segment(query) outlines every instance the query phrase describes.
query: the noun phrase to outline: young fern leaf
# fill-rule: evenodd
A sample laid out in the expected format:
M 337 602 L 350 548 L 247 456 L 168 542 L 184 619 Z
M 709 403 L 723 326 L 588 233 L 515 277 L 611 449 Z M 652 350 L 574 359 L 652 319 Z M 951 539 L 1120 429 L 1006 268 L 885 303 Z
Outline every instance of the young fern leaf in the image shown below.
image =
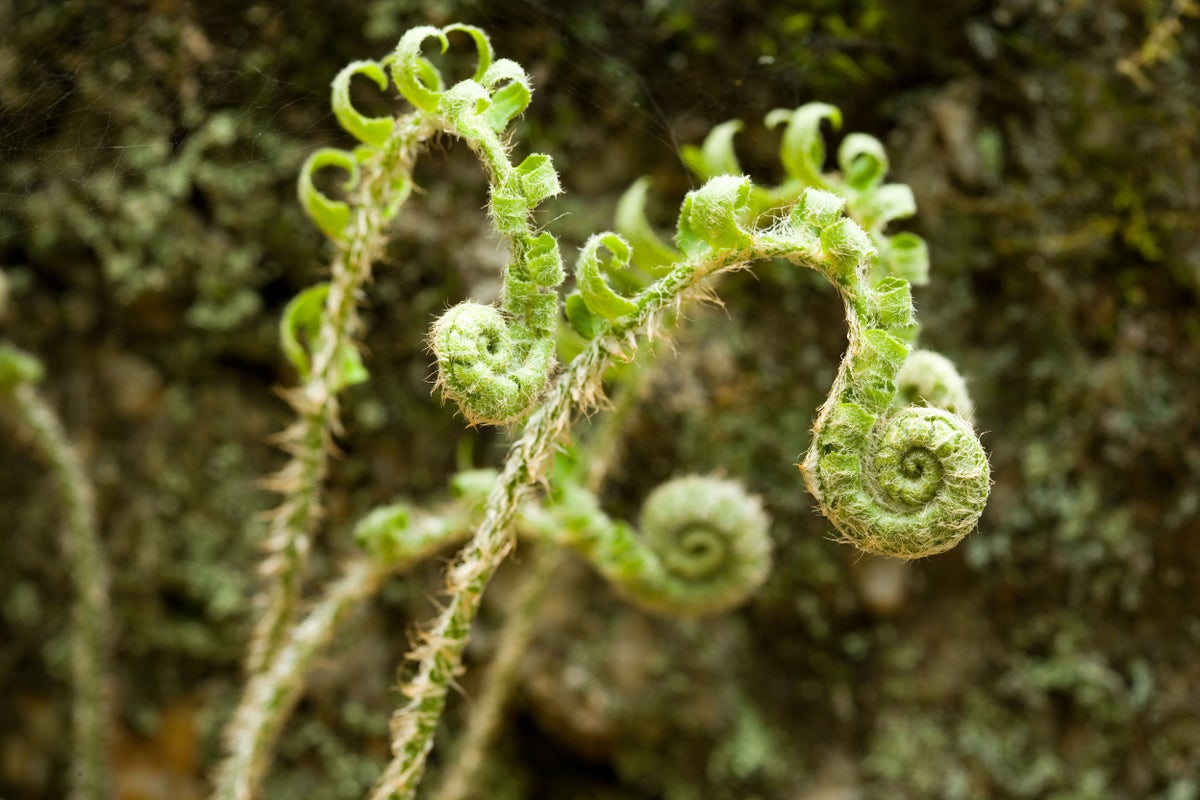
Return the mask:
M 827 120 L 835 129 L 841 126 L 841 111 L 829 104 L 811 103 L 793 111 L 777 110 L 767 115 L 767 126 L 785 125 L 780 155 L 788 178 L 775 189 L 750 189 L 738 203 L 732 216 L 712 214 L 711 220 L 754 220 L 771 208 L 795 202 L 790 221 L 793 236 L 819 247 L 823 262 L 818 268 L 835 284 L 845 301 L 850 324 L 849 347 L 836 383 L 817 420 L 812 447 L 802 466 L 807 482 L 822 509 L 848 541 L 867 551 L 902 557 L 924 556 L 952 547 L 974 527 L 988 494 L 988 461 L 969 423 L 971 404 L 961 377 L 945 358 L 920 350 L 908 363 L 910 343 L 917 333 L 908 286 L 928 281 L 928 251 L 923 239 L 911 233 L 885 234 L 888 223 L 915 214 L 916 203 L 906 185 L 883 183 L 890 163 L 882 144 L 872 136 L 853 132 L 844 138 L 836 154 L 840 172 L 824 173 L 826 151 L 821 126 Z M 739 126 L 727 123 L 713 130 L 702 148 L 689 148 L 685 161 L 699 176 L 720 175 L 723 182 L 738 180 L 726 174 L 738 169 L 731 141 Z M 676 242 L 689 257 L 703 250 L 692 210 L 686 200 Z M 709 226 L 709 237 L 726 247 L 738 245 L 732 231 L 722 235 Z
M 830 222 L 830 209 L 842 201 L 827 192 L 806 190 L 789 222 L 820 240 L 832 263 L 826 274 L 837 287 L 845 305 L 849 330 L 847 351 L 828 399 L 819 411 L 810 448 L 801 466 L 809 490 L 846 541 L 864 551 L 901 558 L 915 558 L 939 553 L 954 546 L 975 527 L 990 491 L 988 458 L 970 424 L 957 414 L 931 406 L 893 407 L 899 373 L 910 351 L 906 339 L 915 321 L 907 281 L 889 277 L 872 286 L 868 276 L 869 238 L 846 218 Z
M 643 177 L 634 182 L 617 202 L 614 221 L 617 232 L 630 243 L 632 250 L 632 262 L 634 266 L 654 276 L 661 275 L 666 267 L 680 260 L 683 256 L 659 236 L 647 218 L 645 210 L 646 198 L 650 184 L 649 178 Z
M 436 116 L 440 128 L 463 139 L 483 162 L 489 177 L 489 216 L 493 229 L 507 240 L 512 258 L 503 275 L 503 296 L 500 307 L 468 301 L 449 309 L 433 324 L 428 341 L 439 366 L 438 384 L 444 396 L 454 400 L 470 424 L 506 424 L 524 415 L 544 391 L 554 366 L 557 289 L 565 277 L 557 242 L 549 233 L 537 233 L 531 217 L 538 204 L 562 191 L 550 156 L 534 153 L 514 167 L 505 135 L 508 125 L 528 107 L 532 90 L 527 74 L 518 64 L 506 59 L 494 60 L 491 45 L 481 30 L 463 24 L 438 29 L 427 27 L 412 30 L 403 36 L 390 62 L 396 84 L 414 106 Z M 447 49 L 449 32 L 467 32 L 476 46 L 478 61 L 474 75 L 445 90 L 441 74 L 421 53 L 421 46 L 431 38 Z
M 714 127 L 706 137 L 701 147 L 686 144 L 681 148 L 680 155 L 685 164 L 696 174 L 705 180 L 721 175 L 744 175 L 733 147 L 733 137 L 745 127 L 740 120 L 731 120 Z
M 640 515 L 639 531 L 624 523 L 611 521 L 599 508 L 595 496 L 576 486 L 566 485 L 540 518 L 525 514 L 522 525 L 582 553 L 618 592 L 637 605 L 654 613 L 677 615 L 703 615 L 724 612 L 746 601 L 762 584 L 770 570 L 769 520 L 759 500 L 731 481 L 709 477 L 689 476 L 663 483 L 647 497 Z
M 638 529 L 608 517 L 600 508 L 596 495 L 577 483 L 561 483 L 544 503 L 526 502 L 515 523 L 519 535 L 578 551 L 622 596 L 650 612 L 675 615 L 705 615 L 724 612 L 746 601 L 764 581 L 772 565 L 769 520 L 758 497 L 751 495 L 735 482 L 712 477 L 688 476 L 662 483 L 644 500 Z M 380 507 L 362 519 L 355 531 L 356 540 L 377 562 L 392 568 L 464 538 L 483 511 L 484 502 L 498 475 L 493 470 L 477 470 L 459 474 L 453 479 L 459 502 L 443 518 L 457 522 L 439 527 L 414 524 L 413 519 L 426 517 L 403 504 Z
M 350 98 L 350 80 L 355 75 L 360 74 L 370 78 L 382 91 L 387 89 L 388 79 L 383 65 L 373 61 L 364 60 L 353 62 L 345 67 L 333 80 L 332 107 L 336 117 L 343 128 L 365 144 L 375 148 L 382 148 L 394 131 L 395 121 L 392 117 L 376 118 L 366 117 L 353 108 Z
M 755 186 L 751 193 L 749 218 L 757 218 L 769 210 L 792 205 L 806 188 L 821 188 L 835 193 L 845 198 L 848 215 L 862 226 L 876 243 L 877 254 L 872 273 L 874 279 L 890 276 L 904 277 L 916 286 L 928 281 L 928 254 L 924 242 L 916 234 L 905 232 L 890 235 L 884 232 L 890 222 L 912 216 L 916 211 L 915 201 L 909 186 L 882 182 L 890 166 L 883 144 L 873 137 L 862 133 L 850 133 L 843 140 L 837 151 L 838 172 L 825 173 L 826 147 L 821 127 L 826 121 L 836 130 L 841 127 L 842 117 L 838 107 L 823 103 L 810 103 L 795 109 L 775 109 L 765 116 L 767 127 L 784 126 L 779 155 L 787 177 L 779 186 L 768 188 Z M 685 147 L 683 153 L 684 163 L 701 178 L 742 173 L 733 146 L 733 137 L 741 128 L 741 121 L 733 120 L 714 127 L 701 148 Z
M 711 252 L 742 251 L 749 247 L 753 239 L 752 233 L 743 226 L 741 220 L 749 206 L 751 187 L 750 180 L 744 176 L 720 175 L 709 180 L 698 190 L 688 193 L 681 207 L 675 240 L 679 248 L 686 256 L 695 257 Z
M 329 282 L 323 282 L 303 291 L 288 303 L 281 318 L 279 333 L 282 347 L 286 356 L 296 369 L 302 381 L 307 381 L 311 371 L 311 356 L 308 348 L 316 339 L 319 334 L 330 286 Z M 335 356 L 335 372 L 331 386 L 335 392 L 364 382 L 370 378 L 358 349 L 349 343 L 344 343 Z
M 632 251 L 627 241 L 618 234 L 609 232 L 591 236 L 583 246 L 575 268 L 576 281 L 579 291 L 589 311 L 598 316 L 610 320 L 629 315 L 637 310 L 637 303 L 616 293 L 605 280 L 603 271 L 629 268 Z M 607 249 L 612 256 L 607 263 L 602 260 L 601 248 Z
M 342 188 L 348 193 L 357 187 L 362 177 L 358 160 L 353 154 L 333 148 L 322 148 L 310 155 L 302 167 L 298 181 L 298 195 L 307 214 L 329 238 L 336 241 L 345 239 L 345 230 L 351 219 L 351 211 L 347 202 L 329 199 L 315 187 L 312 176 L 316 170 L 330 166 L 342 167 L 349 175 Z
M 690 480 L 653 495 L 642 517 L 642 534 L 601 514 L 594 497 L 564 481 L 546 508 L 526 503 L 529 488 L 546 477 L 554 453 L 580 415 L 597 405 L 605 370 L 636 355 L 640 339 L 656 332 L 683 300 L 704 295 L 708 278 L 761 260 L 779 258 L 822 271 L 845 302 L 849 328 L 848 351 L 815 426 L 812 444 L 802 466 L 809 488 L 845 539 L 868 551 L 911 558 L 948 548 L 975 525 L 988 492 L 988 460 L 967 421 L 935 405 L 963 406 L 915 380 L 922 405 L 897 407 L 901 373 L 915 333 L 909 280 L 920 280 L 926 261 L 924 243 L 910 233 L 886 237 L 884 227 L 916 209 L 908 187 L 883 183 L 888 163 L 880 142 L 864 135 L 848 136 L 837 153 L 841 173 L 826 174 L 822 122 L 841 123 L 837 108 L 819 104 L 768 114 L 768 125 L 785 123 L 781 155 L 788 178 L 776 189 L 757 189 L 741 172 L 731 143 L 741 123 L 722 125 L 687 161 L 710 180 L 683 199 L 673 249 L 655 237 L 644 217 L 644 188 L 624 205 L 622 231 L 589 238 L 576 268 L 579 291 L 567 299 L 568 319 L 588 340 L 552 383 L 559 289 L 564 277 L 558 242 L 533 224 L 536 207 L 561 189 L 550 156 L 534 153 L 518 163 L 512 159 L 509 127 L 531 102 L 530 79 L 516 62 L 495 59 L 486 34 L 468 25 L 412 29 L 384 62 L 355 62 L 334 81 L 337 118 L 363 143 L 351 154 L 323 150 L 314 156 L 301 175 L 301 200 L 344 258 L 365 276 L 381 228 L 410 186 L 411 166 L 421 143 L 440 131 L 462 138 L 488 173 L 488 221 L 510 250 L 499 304 L 464 302 L 450 309 L 433 324 L 428 342 L 439 363 L 439 385 L 472 424 L 524 421 L 498 476 L 487 483 L 474 535 L 448 569 L 446 603 L 414 654 L 420 665 L 402 690 L 408 699 L 393 719 L 393 759 L 371 793 L 373 800 L 413 797 L 484 589 L 512 546 L 512 527 L 531 529 L 582 551 L 627 595 L 657 610 L 695 614 L 730 607 L 756 588 L 767 571 L 766 516 L 740 489 Z M 332 366 L 354 325 L 321 323 L 314 348 L 303 308 L 288 314 L 289 356 L 322 397 L 344 387 Z M 358 532 L 376 559 L 404 559 L 437 543 L 411 534 L 410 512 L 400 507 L 380 513 Z M 348 84 L 360 74 L 378 83 L 385 68 L 415 111 L 394 121 L 371 119 L 353 111 Z M 444 52 L 457 32 L 472 39 L 478 59 L 471 77 L 449 86 L 422 48 L 432 39 Z M 305 464 L 304 495 L 275 516 L 303 534 L 311 527 L 323 458 Z M 350 172 L 350 203 L 327 199 L 313 187 L 311 171 L 333 164 Z M 617 292 L 604 277 L 612 269 L 616 279 L 630 264 L 660 277 L 630 297 Z M 340 283 L 336 263 L 325 312 L 347 314 L 361 280 Z M 337 404 L 329 397 L 304 431 L 315 447 L 327 441 Z M 294 605 L 271 617 L 270 634 L 251 668 L 282 656 L 277 623 L 294 615 Z M 302 534 L 285 542 L 301 567 L 305 541 Z M 765 212 L 786 210 L 786 219 L 764 228 Z M 289 567 L 285 589 L 293 598 L 297 567 Z

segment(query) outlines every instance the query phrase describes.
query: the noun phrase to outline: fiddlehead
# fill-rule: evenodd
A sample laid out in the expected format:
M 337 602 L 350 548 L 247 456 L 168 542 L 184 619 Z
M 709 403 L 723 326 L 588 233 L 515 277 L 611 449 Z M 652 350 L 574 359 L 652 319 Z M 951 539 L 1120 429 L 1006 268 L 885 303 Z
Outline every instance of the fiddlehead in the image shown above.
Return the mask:
M 845 302 L 849 331 L 848 348 L 828 399 L 820 410 L 810 448 L 801 467 L 810 491 L 847 542 L 871 553 L 907 558 L 931 555 L 951 548 L 975 527 L 989 493 L 989 469 L 986 454 L 970 425 L 958 415 L 934 406 L 893 408 L 898 376 L 909 353 L 908 334 L 914 323 L 909 283 L 901 278 L 885 278 L 872 285 L 867 276 L 869 262 L 863 257 L 848 272 L 849 258 L 828 275 Z M 835 225 L 845 230 L 846 219 L 830 223 L 832 209 L 840 216 L 841 199 L 825 191 L 807 190 L 791 219 L 794 225 L 805 226 L 824 243 Z
M 769 574 L 771 562 L 770 522 L 759 498 L 732 481 L 712 477 L 688 476 L 662 483 L 643 501 L 638 528 L 606 516 L 593 492 L 573 481 L 560 482 L 543 502 L 526 502 L 517 514 L 516 528 L 520 536 L 579 551 L 621 595 L 643 608 L 657 613 L 692 615 L 713 614 L 735 607 L 751 596 Z M 422 558 L 441 547 L 464 538 L 483 513 L 487 496 L 498 475 L 493 469 L 459 472 L 451 483 L 457 501 L 435 515 L 417 512 L 405 503 L 382 507 L 363 518 L 354 532 L 359 545 L 378 562 L 392 569 Z
M 655 553 L 664 573 L 665 581 L 646 581 L 644 571 L 635 579 L 622 584 L 627 592 L 645 605 L 673 612 L 712 613 L 743 603 L 764 581 L 770 569 L 769 520 L 758 498 L 748 494 L 736 483 L 710 477 L 690 476 L 668 482 L 656 488 L 645 501 L 638 523 L 649 550 Z
M 793 111 L 775 110 L 766 117 L 768 126 L 784 125 L 780 154 L 787 178 L 775 188 L 751 188 L 745 196 L 746 208 L 735 219 L 754 219 L 771 209 L 793 203 L 789 225 L 798 242 L 819 244 L 823 262 L 814 265 L 836 285 L 846 305 L 850 330 L 848 350 L 830 396 L 819 413 L 811 449 L 802 466 L 808 484 L 824 512 L 850 542 L 868 551 L 903 557 L 927 555 L 950 548 L 974 527 L 986 499 L 989 485 L 987 459 L 969 423 L 971 404 L 962 379 L 948 360 L 927 351 L 909 352 L 916 334 L 909 285 L 927 282 L 928 256 L 924 241 L 912 233 L 887 234 L 888 223 L 915 213 L 916 203 L 908 186 L 883 182 L 889 165 L 882 143 L 870 136 L 854 132 L 844 138 L 836 154 L 840 172 L 826 173 L 822 122 L 841 127 L 841 111 L 829 104 L 811 103 Z M 741 169 L 733 150 L 733 137 L 741 126 L 734 121 L 715 127 L 702 147 L 685 149 L 685 163 L 700 176 L 737 174 Z M 630 231 L 646 227 L 640 195 L 635 194 L 625 218 Z M 680 247 L 687 253 L 687 238 L 681 225 Z
M 638 531 L 626 523 L 614 521 L 604 514 L 593 494 L 574 484 L 563 485 L 544 507 L 525 510 L 518 523 L 522 532 L 562 544 L 582 553 L 616 590 L 632 602 L 655 613 L 694 615 L 720 613 L 744 602 L 764 581 L 771 566 L 769 520 L 759 500 L 731 481 L 709 477 L 689 476 L 666 482 L 653 491 L 642 506 Z
M 557 288 L 565 277 L 557 242 L 551 234 L 537 232 L 531 218 L 538 204 L 561 191 L 557 174 L 548 155 L 532 154 L 514 166 L 504 135 L 510 123 L 528 107 L 532 91 L 528 77 L 520 66 L 506 58 L 494 61 L 490 44 L 483 32 L 470 26 L 456 25 L 441 29 L 419 28 L 404 35 L 391 59 L 392 72 L 399 90 L 416 106 L 436 118 L 440 128 L 463 139 L 483 162 L 489 176 L 489 216 L 494 230 L 508 241 L 511 259 L 504 273 L 503 297 L 499 308 L 468 301 L 450 309 L 434 323 L 428 342 L 439 364 L 438 383 L 444 395 L 456 401 L 469 423 L 504 424 L 524 414 L 544 391 L 554 363 L 554 333 L 557 322 Z M 446 89 L 439 71 L 420 53 L 421 46 L 432 38 L 448 48 L 448 32 L 463 31 L 473 38 L 479 59 L 473 76 Z

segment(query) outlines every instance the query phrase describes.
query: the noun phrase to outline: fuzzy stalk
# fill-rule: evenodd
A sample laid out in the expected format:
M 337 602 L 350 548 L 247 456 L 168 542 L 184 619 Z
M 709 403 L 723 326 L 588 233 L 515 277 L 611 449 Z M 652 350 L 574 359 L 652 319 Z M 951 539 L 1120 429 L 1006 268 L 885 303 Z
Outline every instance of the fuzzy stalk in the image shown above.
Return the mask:
M 281 446 L 292 456 L 287 464 L 264 483 L 284 497 L 271 515 L 262 574 L 269 583 L 255 629 L 247 665 L 250 676 L 262 671 L 280 647 L 297 612 L 311 538 L 321 513 L 320 490 L 333 444 L 332 438 L 340 429 L 338 393 L 344 384 L 338 357 L 353 345 L 362 328 L 356 308 L 364 285 L 370 280 L 372 266 L 385 246 L 388 209 L 394 205 L 410 175 L 417 152 L 436 129 L 423 114 L 398 119 L 393 132 L 383 148 L 362 166 L 362 180 L 355 193 L 352 217 L 331 267 L 331 278 L 325 308 L 313 347 L 311 367 L 303 384 L 284 395 L 297 413 L 297 421 L 281 435 Z
M 477 613 L 485 587 L 513 546 L 511 530 L 520 503 L 530 486 L 545 476 L 557 444 L 580 414 L 594 407 L 601 396 L 600 378 L 611 364 L 635 357 L 639 336 L 655 333 L 665 312 L 703 291 L 703 279 L 719 272 L 740 267 L 753 260 L 780 257 L 813 261 L 819 254 L 797 252 L 794 241 L 763 236 L 736 250 L 718 250 L 686 260 L 637 296 L 636 312 L 610 324 L 559 374 L 541 405 L 530 415 L 520 438 L 511 446 L 501 473 L 488 497 L 483 519 L 474 536 L 448 571 L 448 602 L 411 657 L 419 662 L 415 676 L 401 689 L 408 700 L 397 712 L 392 721 L 393 759 L 369 796 L 373 800 L 411 800 L 415 795 L 451 683 L 458 672 L 472 621 Z
M 518 671 L 537 629 L 538 612 L 549 588 L 552 575 L 563 561 L 563 550 L 552 545 L 536 547 L 531 567 L 523 576 L 513 608 L 507 616 L 496 652 L 489 666 L 481 694 L 472 705 L 467 728 L 453 762 L 434 796 L 436 800 L 467 800 L 476 795 L 481 785 L 480 779 L 490 747 L 500 726 L 505 709 L 517 680 Z
M 253 800 L 267 771 L 271 752 L 285 721 L 303 693 L 306 677 L 316 656 L 329 642 L 342 622 L 357 605 L 375 595 L 389 577 L 427 558 L 448 544 L 465 538 L 469 529 L 471 509 L 452 507 L 442 514 L 422 513 L 412 520 L 406 532 L 404 550 L 386 561 L 368 557 L 352 559 L 343 566 L 341 577 L 331 583 L 306 617 L 290 630 L 286 639 L 263 669 L 252 676 L 229 725 L 228 754 L 219 771 L 212 800 Z
M 374 594 L 391 571 L 371 560 L 360 558 L 345 564 L 341 577 L 328 586 L 324 595 L 308 615 L 293 629 L 285 642 L 275 650 L 269 663 L 251 676 L 229 728 L 228 747 L 230 751 L 221 768 L 213 795 L 214 800 L 251 800 L 255 795 L 267 770 L 269 755 L 284 721 L 303 692 L 304 678 L 315 656 L 327 643 L 340 623 L 359 601 Z
M 107 800 L 112 797 L 112 781 L 109 768 L 111 700 L 106 684 L 110 625 L 109 576 L 96 528 L 94 493 L 76 451 L 71 445 L 57 416 L 31 385 L 21 384 L 4 393 L 21 422 L 31 430 L 33 440 L 49 462 L 65 506 L 64 545 L 75 593 L 72 615 L 72 679 L 74 686 L 72 705 L 73 751 L 71 800 Z
M 466 730 L 452 764 L 434 795 L 435 800 L 467 800 L 476 794 L 489 749 L 501 724 L 503 714 L 517 680 L 517 673 L 536 632 L 538 614 L 554 573 L 563 561 L 562 551 L 552 546 L 538 546 L 533 556 L 533 565 L 523 575 L 514 607 L 506 619 L 496 653 L 489 665 L 482 693 L 471 708 Z M 619 452 L 628 415 L 636 403 L 649 370 L 644 363 L 631 365 L 631 372 L 621 384 L 610 412 L 601 417 L 585 444 L 581 464 L 585 470 L 584 488 L 593 493 L 598 492 Z

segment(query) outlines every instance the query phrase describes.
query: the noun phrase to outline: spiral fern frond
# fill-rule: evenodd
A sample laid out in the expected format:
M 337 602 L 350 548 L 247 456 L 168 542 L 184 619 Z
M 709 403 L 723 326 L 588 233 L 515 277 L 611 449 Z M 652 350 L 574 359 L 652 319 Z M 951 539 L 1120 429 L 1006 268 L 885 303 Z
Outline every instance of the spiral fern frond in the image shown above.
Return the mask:
M 455 401 L 470 424 L 506 424 L 525 414 L 544 391 L 554 366 L 554 334 L 557 326 L 558 290 L 565 276 L 557 242 L 551 234 L 538 232 L 532 218 L 538 204 L 562 191 L 550 155 L 534 153 L 517 164 L 512 163 L 507 128 L 528 106 L 533 91 L 527 74 L 518 64 L 506 59 L 495 60 L 486 34 L 472 26 L 454 25 L 443 28 L 418 28 L 404 35 L 390 60 L 394 78 L 402 94 L 443 131 L 463 139 L 482 161 L 489 178 L 489 217 L 493 230 L 508 243 L 511 256 L 503 276 L 502 302 L 498 308 L 468 301 L 452 308 L 435 322 L 428 341 L 439 368 L 438 384 L 444 396 Z M 445 52 L 452 32 L 466 33 L 474 42 L 479 60 L 473 76 L 447 88 L 439 70 L 420 53 L 425 41 L 438 41 Z
M 525 511 L 518 525 L 523 532 L 567 546 L 581 553 L 621 595 L 649 612 L 678 615 L 706 615 L 726 611 L 746 601 L 758 589 L 770 571 L 771 553 L 768 518 L 759 499 L 732 481 L 702 476 L 686 476 L 661 484 L 645 499 L 637 529 L 624 522 L 613 521 L 600 509 L 595 495 L 575 485 L 564 485 L 545 506 Z
M 908 281 L 887 277 L 873 286 L 869 278 L 869 261 L 862 257 L 852 269 L 848 250 L 826 274 L 838 289 L 846 308 L 849 333 L 847 351 L 829 396 L 818 415 L 810 448 L 801 466 L 808 488 L 845 541 L 869 553 L 912 559 L 949 550 L 975 527 L 991 487 L 988 461 L 979 439 L 963 416 L 931 405 L 894 408 L 898 378 L 911 350 L 908 341 L 914 318 Z M 830 193 L 807 189 L 791 218 L 794 225 L 808 227 L 808 236 L 817 236 L 828 250 L 830 239 L 844 238 L 852 222 L 846 218 L 832 221 L 831 209 L 841 201 Z

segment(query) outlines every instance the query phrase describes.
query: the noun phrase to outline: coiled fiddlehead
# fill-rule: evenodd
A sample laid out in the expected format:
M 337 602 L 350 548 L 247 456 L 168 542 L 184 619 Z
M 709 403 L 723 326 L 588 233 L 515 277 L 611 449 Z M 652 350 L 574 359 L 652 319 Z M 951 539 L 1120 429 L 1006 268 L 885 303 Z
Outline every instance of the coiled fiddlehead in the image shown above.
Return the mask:
M 898 375 L 909 354 L 908 335 L 915 323 L 908 280 L 887 277 L 872 284 L 868 277 L 869 261 L 863 257 L 852 268 L 848 258 L 827 275 L 838 289 L 846 306 L 849 345 L 829 397 L 818 414 L 811 446 L 801 466 L 808 488 L 847 542 L 867 552 L 903 558 L 923 557 L 950 549 L 974 528 L 986 502 L 990 485 L 988 459 L 970 425 L 959 415 L 931 406 L 893 408 Z M 790 220 L 794 226 L 804 226 L 829 249 L 830 232 L 848 230 L 841 214 L 843 201 L 831 193 L 807 189 Z
M 528 76 L 518 64 L 506 59 L 494 60 L 490 43 L 483 31 L 463 24 L 440 29 L 423 26 L 404 35 L 390 60 L 396 84 L 413 105 L 436 120 L 439 129 L 462 138 L 478 156 L 488 171 L 490 220 L 495 232 L 507 240 L 512 257 L 504 273 L 503 297 L 499 308 L 468 301 L 450 309 L 433 325 L 428 343 L 438 362 L 439 385 L 444 395 L 456 401 L 469 423 L 504 424 L 523 415 L 544 391 L 554 364 L 554 333 L 557 322 L 557 288 L 565 278 L 557 242 L 551 234 L 536 232 L 531 217 L 538 204 L 562 191 L 550 156 L 534 153 L 514 166 L 505 134 L 510 123 L 528 107 L 532 90 Z M 476 46 L 478 61 L 474 75 L 446 89 L 438 69 L 421 54 L 421 46 L 431 39 L 448 48 L 448 32 L 467 32 Z
M 780 154 L 787 178 L 775 188 L 753 187 L 745 199 L 751 218 L 794 202 L 789 224 L 800 241 L 818 241 L 825 261 L 816 267 L 834 283 L 846 304 L 850 342 L 838 377 L 815 425 L 812 446 L 802 465 L 807 483 L 825 513 L 849 542 L 869 552 L 912 558 L 948 550 L 973 528 L 987 499 L 989 483 L 987 458 L 969 423 L 972 407 L 962 378 L 947 359 L 927 351 L 909 352 L 916 333 L 909 286 L 928 282 L 928 253 L 923 239 L 909 232 L 887 234 L 890 222 L 915 214 L 916 204 L 909 186 L 883 182 L 889 166 L 886 152 L 879 140 L 859 132 L 846 135 L 836 153 L 840 172 L 824 173 L 826 150 L 821 128 L 823 121 L 840 128 L 841 112 L 829 104 L 811 103 L 792 110 L 775 110 L 766 117 L 767 126 L 784 125 Z M 701 147 L 685 148 L 684 158 L 691 170 L 704 177 L 741 173 L 732 142 L 742 124 L 733 120 L 714 129 Z M 632 234 L 646 227 L 641 209 L 644 191 L 630 195 L 622 231 Z
M 647 498 L 642 507 L 638 529 L 605 516 L 593 494 L 574 484 L 562 485 L 545 506 L 523 510 L 518 527 L 524 533 L 556 542 L 579 551 L 616 590 L 632 602 L 655 613 L 693 615 L 720 613 L 742 603 L 763 583 L 771 567 L 769 520 L 760 501 L 734 482 L 711 477 L 687 476 L 662 483 Z

